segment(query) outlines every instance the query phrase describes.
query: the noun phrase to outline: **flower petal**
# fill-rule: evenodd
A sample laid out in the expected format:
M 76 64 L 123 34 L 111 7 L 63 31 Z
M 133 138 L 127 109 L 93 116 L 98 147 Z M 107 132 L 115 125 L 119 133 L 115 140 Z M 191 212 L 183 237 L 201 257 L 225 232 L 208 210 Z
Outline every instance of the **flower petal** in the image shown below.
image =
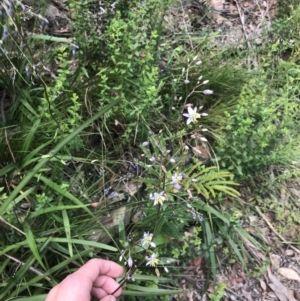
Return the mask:
M 189 107 L 187 108 L 188 110 L 189 115 L 195 114 L 194 113 L 194 112 L 193 108 Z M 197 109 L 197 108 L 196 107 L 196 109 Z

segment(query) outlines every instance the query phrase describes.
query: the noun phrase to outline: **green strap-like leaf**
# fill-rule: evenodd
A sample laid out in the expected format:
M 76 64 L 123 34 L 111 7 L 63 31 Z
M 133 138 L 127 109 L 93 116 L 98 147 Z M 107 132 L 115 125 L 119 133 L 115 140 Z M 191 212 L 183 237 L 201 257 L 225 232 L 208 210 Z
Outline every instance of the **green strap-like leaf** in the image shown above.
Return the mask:
M 164 289 L 147 287 L 131 284 L 127 284 L 127 288 L 130 290 L 123 290 L 122 294 L 125 295 L 136 295 L 140 296 L 159 295 L 169 295 L 178 293 L 182 291 L 183 290 Z M 156 281 L 159 280 L 159 277 L 157 277 Z M 135 290 L 134 291 L 130 291 L 132 290 L 130 289 Z
M 9 295 L 10 298 L 14 297 L 18 295 L 23 291 L 28 289 L 28 287 L 32 285 L 36 285 L 38 283 L 43 279 L 44 279 L 49 276 L 51 277 L 52 274 L 58 271 L 62 270 L 64 271 L 67 267 L 68 264 L 82 258 L 83 256 L 88 254 L 92 251 L 94 251 L 92 249 L 88 249 L 78 253 L 72 257 L 67 259 L 52 267 L 42 275 L 37 276 L 31 279 L 27 282 L 26 281 L 26 285 L 19 286 L 11 293 Z M 51 283 L 53 286 L 57 284 L 55 281 L 51 280 Z M 0 294 L 0 300 L 2 300 L 5 298 L 1 298 L 2 295 Z
M 39 295 L 28 297 L 23 297 L 12 299 L 12 301 L 45 301 L 45 300 L 47 296 L 47 294 L 42 294 L 44 295 Z
M 0 216 L 6 211 L 6 209 L 19 193 L 29 182 L 51 158 L 52 158 L 64 147 L 73 139 L 77 136 L 88 126 L 97 119 L 98 119 L 108 111 L 120 101 L 116 99 L 109 104 L 96 114 L 90 118 L 64 139 L 59 143 L 57 145 L 53 150 L 49 152 L 48 156 L 45 157 L 39 161 L 31 171 L 29 171 L 23 179 L 13 191 L 1 206 L 0 209 Z M 93 214 L 86 208 L 85 209 L 89 214 Z
M 15 275 L 9 279 L 9 280 L 6 286 L 1 290 L 0 295 L 0 300 L 7 300 L 11 299 L 6 297 L 11 297 L 11 290 L 16 287 L 16 284 L 20 284 L 22 281 L 23 283 L 24 276 L 33 265 L 36 260 L 35 256 L 31 255 L 21 267 L 17 270 Z M 21 286 L 17 285 L 16 292 L 16 294 L 18 294 L 22 291 L 29 288 L 25 285 Z M 49 240 L 50 239 L 45 239 L 43 244 L 40 249 L 42 251 L 47 247 Z M 42 279 L 45 277 L 42 274 L 41 278 Z
M 9 173 L 10 172 L 11 172 L 17 168 L 17 164 L 14 162 L 13 162 L 9 164 L 4 167 L 0 170 L 0 177 L 1 177 Z
M 35 218 L 38 216 L 52 212 L 60 211 L 62 210 L 66 210 L 77 209 L 89 206 L 89 204 L 85 205 L 67 205 L 57 206 L 45 208 L 40 209 L 37 211 L 33 212 L 29 214 L 29 219 Z
M 62 210 L 63 222 L 64 227 L 66 236 L 69 240 L 70 239 L 72 238 L 71 233 L 71 227 L 69 218 L 66 210 Z M 69 242 L 68 244 L 69 254 L 71 258 L 74 254 L 73 253 L 73 248 L 72 243 Z
M 51 188 L 59 193 L 62 197 L 66 197 L 67 198 L 71 201 L 80 206 L 84 209 L 91 215 L 93 216 L 93 215 L 90 211 L 81 201 L 68 191 L 62 188 L 60 188 L 62 187 L 51 180 L 41 175 L 36 175 L 37 178 L 42 181 Z
M 205 244 L 208 248 L 207 253 L 209 269 L 212 274 L 214 281 L 216 278 L 217 266 L 215 249 L 214 244 L 214 236 L 212 231 L 211 226 L 208 219 L 205 219 L 203 223 L 204 239 Z
M 50 242 L 63 243 L 71 243 L 75 244 L 84 245 L 97 248 L 111 251 L 116 252 L 118 249 L 114 247 L 104 244 L 92 241 L 82 240 L 78 239 L 58 238 L 50 238 Z M 28 244 L 27 240 L 8 246 L 1 251 L 0 252 L 0 256 L 12 250 L 18 249 L 22 246 L 28 246 Z M 39 238 L 34 241 L 37 243 L 43 243 L 49 238 Z
M 34 236 L 29 224 L 26 222 L 24 222 L 24 229 L 26 236 L 26 240 L 30 249 L 32 253 L 35 258 L 44 269 L 46 269 L 43 263 L 38 250 Z

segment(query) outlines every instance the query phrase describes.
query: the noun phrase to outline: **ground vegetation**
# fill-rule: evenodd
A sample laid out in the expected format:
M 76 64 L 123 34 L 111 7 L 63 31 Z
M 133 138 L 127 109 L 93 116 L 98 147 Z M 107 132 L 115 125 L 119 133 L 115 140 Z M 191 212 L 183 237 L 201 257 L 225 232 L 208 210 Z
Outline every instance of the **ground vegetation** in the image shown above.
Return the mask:
M 120 281 L 124 289 L 123 300 L 272 300 L 300 300 L 299 202 L 300 126 L 299 112 L 300 6 L 297 0 L 194 1 L 184 0 L 107 1 L 51 0 L 37 1 L 3 0 L 0 4 L 0 285 L 0 300 L 44 300 L 49 289 L 92 257 L 108 258 L 124 265 L 125 274 Z

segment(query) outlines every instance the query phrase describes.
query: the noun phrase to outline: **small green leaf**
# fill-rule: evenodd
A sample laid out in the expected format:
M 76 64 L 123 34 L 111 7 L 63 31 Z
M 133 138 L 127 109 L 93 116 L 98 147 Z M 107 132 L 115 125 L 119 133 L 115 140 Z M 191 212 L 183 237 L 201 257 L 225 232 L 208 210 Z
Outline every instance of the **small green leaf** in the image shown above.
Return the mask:
M 54 42 L 65 43 L 72 45 L 73 43 L 73 39 L 52 36 L 40 34 L 33 34 L 26 37 L 29 39 L 38 39 L 48 41 Z
M 63 222 L 64 227 L 66 236 L 69 239 L 71 239 L 71 227 L 68 215 L 66 210 L 62 210 Z M 68 243 L 68 246 L 70 257 L 74 256 L 73 251 L 72 243 Z
M 126 241 L 125 226 L 123 220 L 120 220 L 119 223 L 119 239 L 125 241 Z

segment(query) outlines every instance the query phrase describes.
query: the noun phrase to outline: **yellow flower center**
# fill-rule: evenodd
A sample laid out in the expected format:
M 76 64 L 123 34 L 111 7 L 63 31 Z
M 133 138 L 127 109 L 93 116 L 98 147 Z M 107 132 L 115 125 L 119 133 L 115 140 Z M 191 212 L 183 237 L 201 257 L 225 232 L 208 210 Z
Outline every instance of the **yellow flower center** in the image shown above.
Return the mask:
M 164 204 L 162 203 L 167 199 L 163 196 L 157 196 L 154 201 L 154 205 L 160 204 L 160 205 Z
M 159 263 L 159 259 L 155 258 L 153 260 L 152 258 L 151 265 L 152 267 L 153 265 L 153 267 L 157 265 Z
M 190 119 L 191 117 L 192 122 L 196 122 L 198 117 L 199 118 L 200 118 L 200 114 L 195 112 L 194 112 L 190 114 Z

